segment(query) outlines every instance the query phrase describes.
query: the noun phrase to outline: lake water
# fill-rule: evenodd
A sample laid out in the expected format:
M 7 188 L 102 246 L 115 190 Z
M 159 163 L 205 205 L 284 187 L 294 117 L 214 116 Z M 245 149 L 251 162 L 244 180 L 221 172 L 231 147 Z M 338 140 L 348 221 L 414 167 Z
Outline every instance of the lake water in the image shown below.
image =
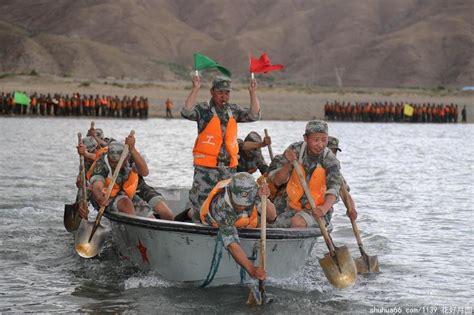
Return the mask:
M 331 288 L 319 267 L 318 260 L 327 250 L 323 242 L 318 241 L 303 273 L 285 281 L 267 281 L 267 290 L 277 298 L 275 302 L 262 308 L 245 306 L 249 288 L 240 284 L 203 289 L 166 281 L 153 273 L 143 272 L 119 259 L 114 247 L 108 244 L 100 258 L 85 260 L 75 254 L 72 236 L 63 228 L 63 204 L 73 202 L 76 194 L 75 182 L 78 166 L 78 158 L 75 147 L 79 130 L 85 135 L 90 122 L 84 119 L 40 118 L 1 118 L 0 123 L 0 308 L 0 312 L 73 312 L 188 313 L 335 313 L 358 314 L 386 312 L 456 314 L 472 314 L 474 286 L 472 257 L 474 245 L 474 164 L 473 125 L 330 123 L 330 133 L 340 138 L 342 171 L 349 184 L 359 212 L 359 225 L 367 254 L 379 256 L 381 274 L 360 277 L 354 287 L 344 290 Z M 145 121 L 96 119 L 96 126 L 103 129 L 107 136 L 122 140 L 132 128 L 136 131 L 137 147 L 146 157 L 151 172 L 148 182 L 156 186 L 191 186 L 193 173 L 191 151 L 196 134 L 196 123 L 184 120 L 149 119 Z M 251 129 L 262 133 L 266 127 L 272 136 L 274 153 L 280 153 L 291 143 L 302 139 L 305 122 L 277 121 L 262 121 L 239 125 L 239 136 L 244 137 Z M 348 244 L 355 258 L 360 256 L 343 204 L 338 203 L 335 210 L 333 239 L 337 245 Z

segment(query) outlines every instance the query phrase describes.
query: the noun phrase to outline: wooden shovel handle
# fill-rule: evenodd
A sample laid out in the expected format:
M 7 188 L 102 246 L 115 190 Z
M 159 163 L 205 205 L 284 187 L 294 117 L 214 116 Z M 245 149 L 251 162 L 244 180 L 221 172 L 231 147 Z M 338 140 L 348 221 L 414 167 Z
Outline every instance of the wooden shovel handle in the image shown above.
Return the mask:
M 261 219 L 261 236 L 260 243 L 261 251 L 260 256 L 261 254 L 260 261 L 260 265 L 265 271 L 266 265 L 266 220 L 267 200 L 267 196 L 265 195 L 261 197 L 262 206 Z
M 341 198 L 347 210 L 347 211 L 351 212 L 354 210 L 352 206 L 352 201 L 351 203 L 352 198 L 349 193 L 347 189 L 347 186 L 344 180 L 342 186 L 341 184 L 340 192 Z M 350 218 L 354 234 L 356 238 L 359 247 L 363 252 L 363 245 L 359 230 L 357 225 L 355 221 L 351 218 Z
M 128 155 L 129 151 L 129 146 L 126 144 L 115 169 L 112 176 L 111 181 L 107 188 L 106 195 L 106 200 L 108 200 L 111 194 L 112 190 L 117 178 L 121 168 L 124 162 Z M 96 218 L 94 224 L 91 234 L 88 241 L 90 242 L 97 229 L 106 207 L 102 206 L 99 210 Z M 130 135 L 134 135 L 136 131 L 132 130 L 131 129 Z
M 274 157 L 271 145 L 269 143 L 268 147 L 269 155 L 271 160 L 273 160 Z M 265 137 L 269 137 L 268 130 L 266 129 L 264 129 Z
M 81 154 L 80 157 L 80 176 L 82 184 L 81 187 L 82 199 L 81 203 L 82 201 L 83 206 L 86 206 L 87 204 L 87 190 L 86 186 L 85 167 L 84 158 Z M 82 135 L 80 132 L 77 134 L 78 138 L 78 143 L 79 145 L 83 143 L 82 139 Z
M 95 129 L 95 123 L 96 122 L 92 121 L 91 120 L 90 129 Z
M 301 184 L 302 185 L 307 198 L 310 204 L 312 209 L 316 209 L 316 205 L 308 187 L 306 180 L 303 175 L 300 167 L 301 167 L 296 160 L 293 160 L 293 166 L 296 171 Z M 331 256 L 335 254 L 335 249 L 331 239 L 330 238 L 325 225 L 319 217 L 314 217 L 317 222 L 330 252 L 331 252 Z

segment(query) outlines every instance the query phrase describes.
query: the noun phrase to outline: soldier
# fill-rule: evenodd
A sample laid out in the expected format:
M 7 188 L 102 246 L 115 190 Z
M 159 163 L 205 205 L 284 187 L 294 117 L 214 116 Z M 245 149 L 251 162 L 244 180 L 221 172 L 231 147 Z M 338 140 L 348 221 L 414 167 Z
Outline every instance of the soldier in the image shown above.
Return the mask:
M 130 154 L 133 164 L 123 163 L 112 192 L 110 199 L 106 199 L 104 191 L 108 186 L 110 179 L 119 160 L 124 148 L 124 144 L 119 142 L 111 142 L 108 147 L 108 152 L 101 155 L 95 164 L 92 175 L 90 179 L 90 183 L 92 194 L 91 202 L 96 209 L 106 205 L 106 211 L 117 211 L 129 214 L 147 217 L 153 217 L 153 213 L 151 207 L 142 199 L 137 194 L 137 190 L 139 175 L 144 176 L 148 175 L 148 167 L 144 159 L 135 148 L 135 136 L 129 135 L 124 142 L 129 145 Z
M 262 175 L 266 173 L 268 169 L 268 166 L 262 154 L 261 148 L 271 144 L 271 137 L 266 137 L 262 140 L 261 136 L 255 131 L 251 131 L 245 138 L 244 140 L 238 138 L 239 152 L 239 163 L 237 167 L 237 172 L 247 172 L 253 174 L 258 169 Z
M 327 223 L 330 221 L 332 214 L 332 207 L 339 195 L 339 191 L 342 183 L 342 179 L 339 162 L 332 152 L 327 148 L 328 138 L 328 127 L 326 122 L 318 120 L 314 120 L 307 123 L 305 130 L 304 141 L 297 142 L 292 144 L 285 150 L 284 155 L 286 163 L 276 171 L 273 175 L 272 181 L 276 186 L 280 186 L 286 183 L 287 201 L 287 207 L 286 211 L 278 216 L 275 223 L 274 227 L 311 227 L 318 226 L 314 217 L 325 217 Z M 296 160 L 301 166 L 317 208 L 312 210 L 296 172 L 293 168 L 292 162 Z
M 195 210 L 189 212 L 194 214 L 194 220 L 198 221 L 199 211 L 203 202 L 211 190 L 220 180 L 230 178 L 232 174 L 236 172 L 238 161 L 237 122 L 251 122 L 261 119 L 260 107 L 256 92 L 257 85 L 255 79 L 251 80 L 248 88 L 250 97 L 250 109 L 242 108 L 235 104 L 230 104 L 231 79 L 218 77 L 213 80 L 210 92 L 212 97 L 209 103 L 205 102 L 194 104 L 201 85 L 200 76 L 194 76 L 192 89 L 186 100 L 181 112 L 182 117 L 197 122 L 198 134 L 193 150 L 194 162 L 194 171 L 193 184 L 189 194 L 190 207 Z
M 237 263 L 243 267 L 251 277 L 261 280 L 265 279 L 266 275 L 265 270 L 260 267 L 255 267 L 241 247 L 238 234 L 238 228 L 257 228 L 259 218 L 258 214 L 261 212 L 261 197 L 265 195 L 269 196 L 269 190 L 267 185 L 262 185 L 259 189 L 252 175 L 244 172 L 234 174 L 230 179 L 219 181 L 204 202 L 200 211 L 200 217 L 201 223 L 218 227 L 224 246 L 230 253 Z M 273 222 L 276 217 L 275 208 L 271 202 L 267 200 L 267 222 Z
M 346 181 L 344 177 L 342 177 L 342 179 L 345 185 L 348 192 L 349 200 L 349 201 L 352 205 L 351 209 L 354 211 L 350 211 L 350 209 L 347 209 L 346 215 L 355 221 L 357 218 L 357 213 L 354 201 L 353 200 L 349 193 L 350 192 L 350 188 Z M 337 153 L 338 151 L 342 151 L 339 147 L 339 140 L 335 137 L 329 136 L 328 139 L 328 143 L 327 147 L 331 150 L 333 154 L 337 157 Z
M 166 102 L 165 103 L 166 114 L 166 118 L 173 118 L 172 111 L 173 103 L 170 98 L 167 98 Z

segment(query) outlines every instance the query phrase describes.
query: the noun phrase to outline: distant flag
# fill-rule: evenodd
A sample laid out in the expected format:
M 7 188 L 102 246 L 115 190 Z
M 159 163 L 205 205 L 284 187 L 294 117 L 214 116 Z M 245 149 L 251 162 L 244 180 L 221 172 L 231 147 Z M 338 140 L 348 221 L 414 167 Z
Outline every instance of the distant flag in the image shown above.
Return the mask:
M 280 70 L 284 68 L 284 65 L 280 64 L 274 64 L 272 65 L 268 56 L 265 52 L 260 57 L 259 59 L 252 57 L 250 57 L 250 72 L 253 73 L 266 73 L 268 72 Z
M 15 92 L 14 95 L 14 100 L 15 104 L 22 104 L 20 105 L 28 106 L 30 103 L 30 99 L 26 94 L 19 92 Z
M 221 73 L 230 78 L 232 74 L 231 73 L 228 69 L 217 63 L 217 62 L 210 58 L 202 54 L 196 53 L 194 53 L 194 68 L 197 72 L 197 70 L 201 70 L 213 68 L 217 68 Z
M 404 107 L 404 114 L 405 116 L 409 116 L 409 117 L 413 116 L 413 111 L 414 111 L 413 107 L 408 104 L 405 104 Z

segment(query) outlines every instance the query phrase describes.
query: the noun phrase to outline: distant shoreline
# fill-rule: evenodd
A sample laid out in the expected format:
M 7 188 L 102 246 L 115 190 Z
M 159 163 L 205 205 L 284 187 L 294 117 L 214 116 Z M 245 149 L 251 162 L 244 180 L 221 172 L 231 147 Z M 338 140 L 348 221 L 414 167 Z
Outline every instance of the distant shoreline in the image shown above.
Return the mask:
M 458 105 L 460 114 L 462 106 L 466 105 L 468 122 L 474 122 L 474 92 L 466 92 L 447 90 L 412 89 L 348 88 L 341 89 L 324 87 L 284 86 L 269 86 L 262 83 L 258 88 L 258 95 L 262 110 L 262 119 L 269 120 L 297 120 L 324 119 L 324 103 L 336 100 L 342 102 L 405 102 L 419 104 L 425 103 L 446 104 L 454 103 Z M 190 82 L 144 82 L 111 80 L 103 79 L 95 81 L 87 81 L 71 78 L 62 78 L 50 76 L 13 76 L 0 79 L 0 92 L 24 91 L 30 94 L 34 92 L 41 93 L 55 93 L 68 94 L 77 93 L 91 95 L 143 96 L 148 98 L 150 106 L 149 118 L 165 118 L 165 101 L 168 97 L 173 100 L 174 105 L 172 110 L 174 118 L 180 117 L 180 110 L 189 92 L 191 86 Z M 250 104 L 246 85 L 240 84 L 235 84 L 231 96 L 231 102 L 246 107 Z M 208 101 L 210 97 L 209 90 L 209 82 L 204 82 L 198 97 L 198 101 Z

